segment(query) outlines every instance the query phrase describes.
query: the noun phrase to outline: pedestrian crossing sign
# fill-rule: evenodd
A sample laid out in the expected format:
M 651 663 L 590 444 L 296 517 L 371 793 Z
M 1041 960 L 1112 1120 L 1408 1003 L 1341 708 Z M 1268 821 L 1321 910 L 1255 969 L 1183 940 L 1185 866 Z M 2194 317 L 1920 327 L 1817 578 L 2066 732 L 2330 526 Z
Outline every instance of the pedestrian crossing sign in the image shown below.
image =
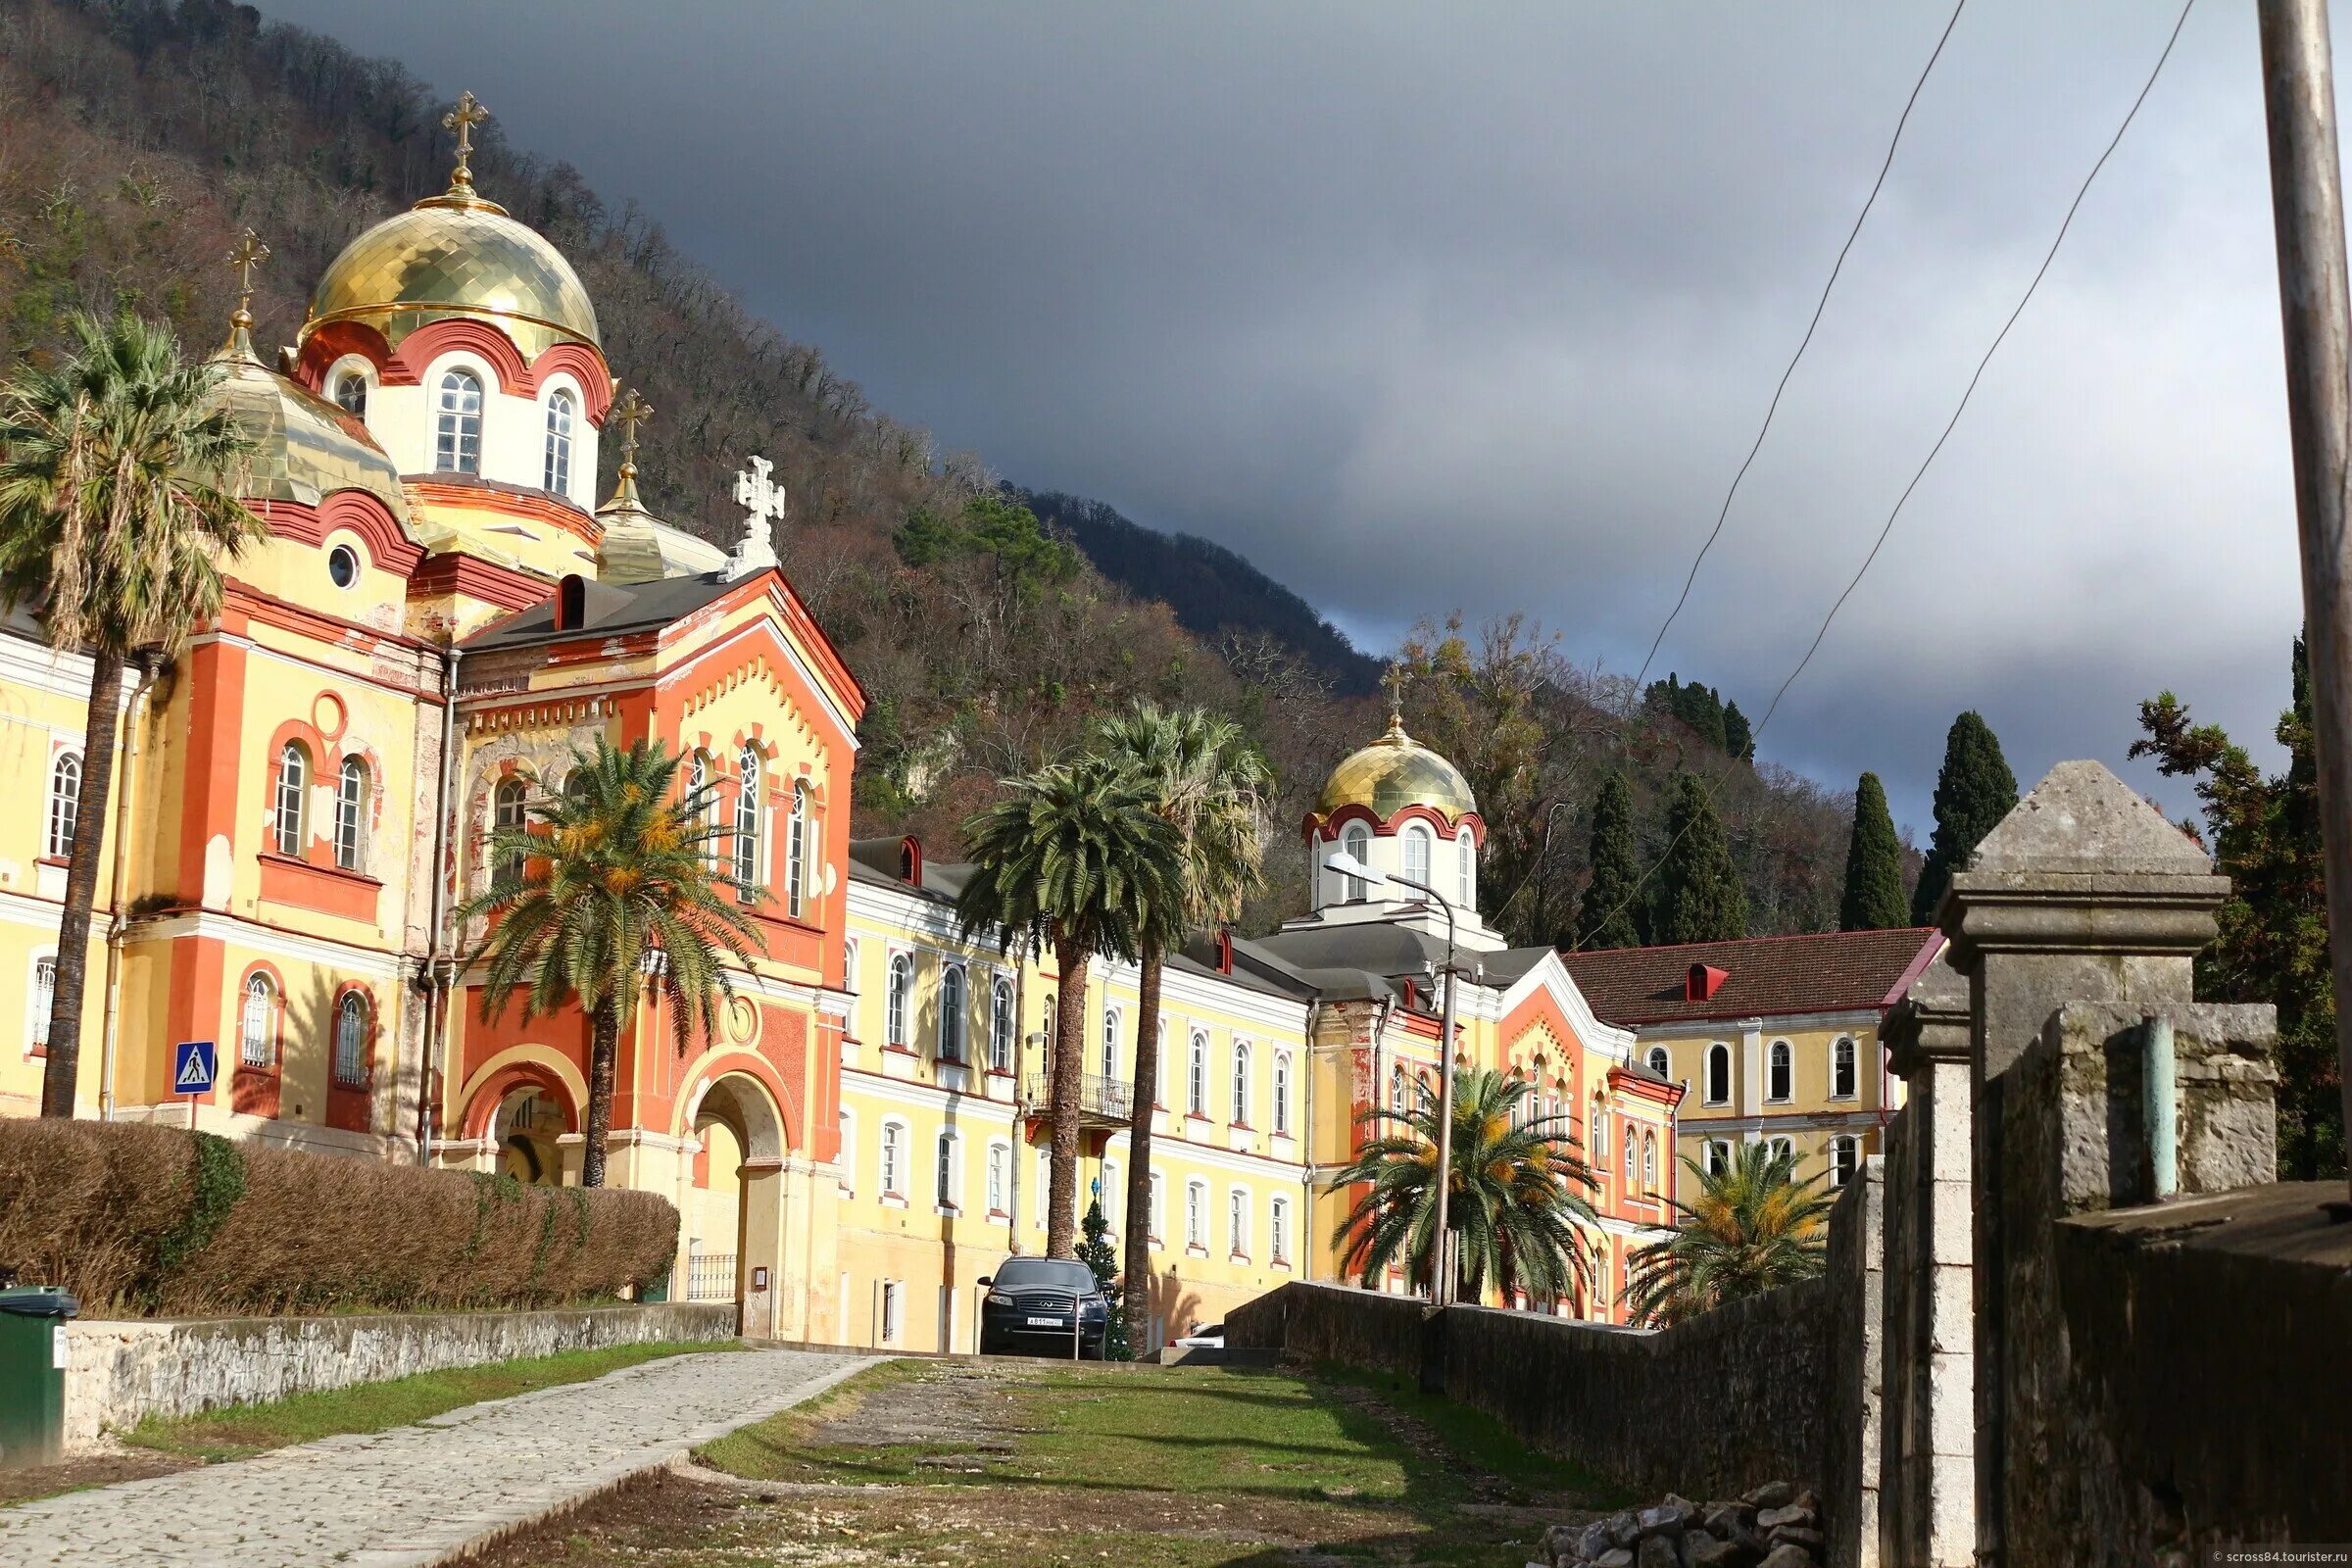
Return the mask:
M 178 1042 L 174 1047 L 173 1094 L 199 1094 L 212 1090 L 216 1076 L 216 1059 L 215 1043 L 211 1041 Z

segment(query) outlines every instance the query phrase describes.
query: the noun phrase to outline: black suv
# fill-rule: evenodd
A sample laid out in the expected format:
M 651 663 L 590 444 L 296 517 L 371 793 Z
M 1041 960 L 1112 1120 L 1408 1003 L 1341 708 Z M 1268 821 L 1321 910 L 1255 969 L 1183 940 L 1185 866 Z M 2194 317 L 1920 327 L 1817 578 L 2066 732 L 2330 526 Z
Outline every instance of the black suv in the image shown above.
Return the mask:
M 983 1277 L 977 1282 L 987 1289 L 982 1307 L 978 1348 L 982 1354 L 1019 1353 L 1052 1356 L 1077 1355 L 1089 1359 L 1102 1359 L 1108 1313 L 1107 1302 L 1090 1267 L 1073 1261 L 1018 1256 L 1007 1259 L 993 1277 Z

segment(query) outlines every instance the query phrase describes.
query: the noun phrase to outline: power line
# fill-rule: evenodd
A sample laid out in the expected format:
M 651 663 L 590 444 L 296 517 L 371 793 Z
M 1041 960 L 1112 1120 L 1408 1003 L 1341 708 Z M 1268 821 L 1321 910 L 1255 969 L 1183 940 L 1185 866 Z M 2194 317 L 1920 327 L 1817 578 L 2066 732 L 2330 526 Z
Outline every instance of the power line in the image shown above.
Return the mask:
M 2132 123 L 2173 52 L 2196 0 L 2185 0 L 2161 53 L 2121 122 L 2079 187 L 2036 271 L 1977 366 L 1949 419 L 1897 500 L 1863 562 L 1830 609 L 1804 654 L 1783 683 L 1751 733 L 1758 738 L 1772 719 L 1788 690 L 1810 663 L 1839 611 L 1875 562 L 1905 506 L 1941 451 L 1969 405 L 1984 371 L 2043 281 L 2088 191 Z M 1610 910 L 1603 924 L 1628 908 L 1688 831 L 1687 823 L 1644 870 L 1626 899 Z M 1728 767 L 1707 795 L 1711 806 L 1730 775 Z
M 1701 565 L 1723 531 L 1733 500 L 1763 444 L 1788 383 L 1814 336 L 1841 269 L 1882 190 L 1914 107 L 1968 0 L 1959 0 L 1911 90 L 1892 134 L 1875 181 L 1831 269 L 1802 338 L 1779 379 L 1754 441 L 1727 490 L 1716 523 L 1694 558 L 1679 596 L 1662 623 L 1637 674 L 1632 691 L 1637 695 L 1667 632 L 1686 604 Z

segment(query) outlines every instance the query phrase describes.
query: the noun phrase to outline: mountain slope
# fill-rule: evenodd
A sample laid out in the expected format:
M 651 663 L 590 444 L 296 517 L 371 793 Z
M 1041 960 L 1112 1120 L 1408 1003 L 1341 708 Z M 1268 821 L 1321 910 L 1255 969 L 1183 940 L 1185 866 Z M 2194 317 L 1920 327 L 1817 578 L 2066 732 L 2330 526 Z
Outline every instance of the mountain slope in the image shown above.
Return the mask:
M 1211 642 L 1228 633 L 1259 634 L 1298 654 L 1332 678 L 1341 692 L 1364 696 L 1378 687 L 1382 663 L 1356 650 L 1347 638 L 1299 596 L 1228 548 L 1195 535 L 1165 533 L 1132 521 L 1105 503 L 1058 492 L 1015 491 L 1038 515 L 1064 530 L 1102 574 L 1139 597 L 1166 602 L 1186 630 Z

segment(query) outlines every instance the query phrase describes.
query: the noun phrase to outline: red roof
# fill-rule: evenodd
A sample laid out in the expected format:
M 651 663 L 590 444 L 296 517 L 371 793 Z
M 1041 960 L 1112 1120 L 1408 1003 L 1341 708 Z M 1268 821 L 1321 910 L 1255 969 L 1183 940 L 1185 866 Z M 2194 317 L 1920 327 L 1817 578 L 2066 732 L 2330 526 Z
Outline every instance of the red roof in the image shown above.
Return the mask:
M 1668 1021 L 1805 1014 L 1891 1006 L 1941 948 L 1942 936 L 1934 928 L 1901 929 L 1762 938 L 1674 946 L 1561 953 L 1563 963 L 1598 1018 L 1622 1026 Z M 1692 967 L 1702 965 L 1727 976 L 1711 988 L 1690 986 Z

